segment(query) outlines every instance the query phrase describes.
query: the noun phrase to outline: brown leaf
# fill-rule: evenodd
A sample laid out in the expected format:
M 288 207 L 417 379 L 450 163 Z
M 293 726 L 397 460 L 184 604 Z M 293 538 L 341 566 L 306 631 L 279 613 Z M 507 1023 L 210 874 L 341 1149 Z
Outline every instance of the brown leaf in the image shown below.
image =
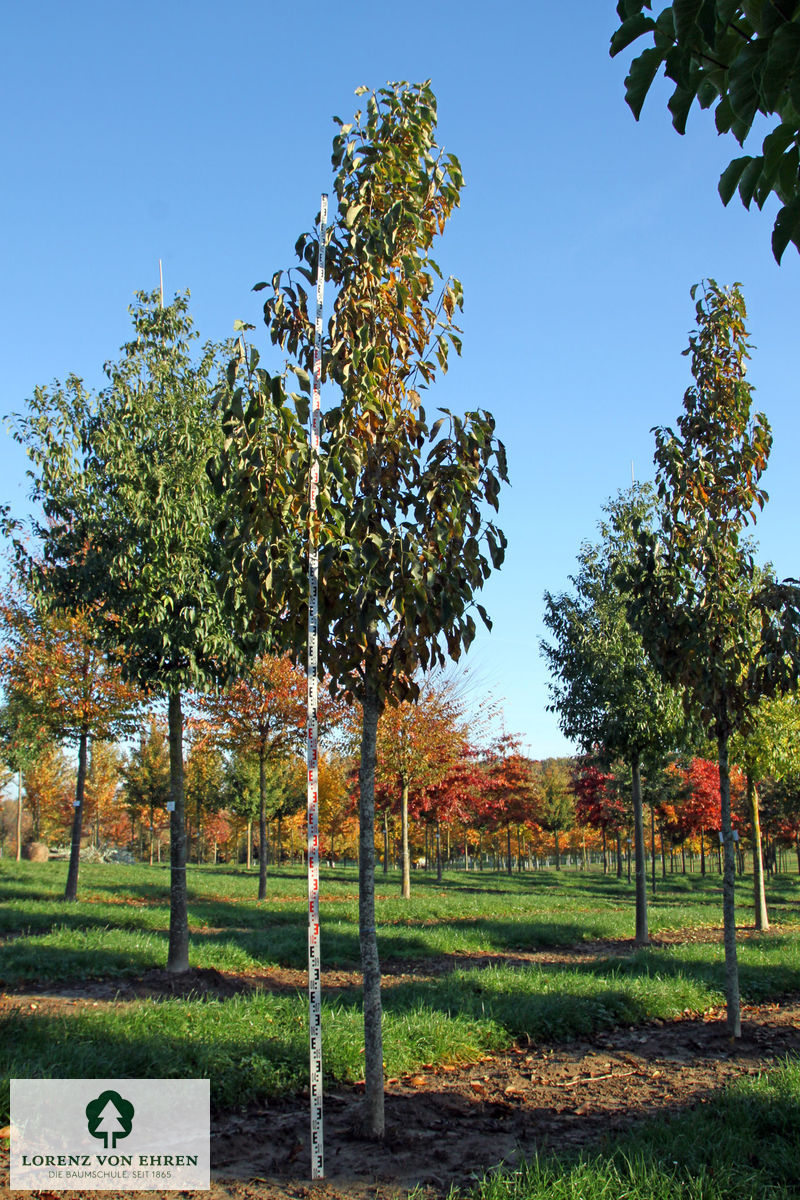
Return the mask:
M 0 1129 L 0 1139 L 10 1139 L 11 1133 L 11 1129 L 9 1125 Z

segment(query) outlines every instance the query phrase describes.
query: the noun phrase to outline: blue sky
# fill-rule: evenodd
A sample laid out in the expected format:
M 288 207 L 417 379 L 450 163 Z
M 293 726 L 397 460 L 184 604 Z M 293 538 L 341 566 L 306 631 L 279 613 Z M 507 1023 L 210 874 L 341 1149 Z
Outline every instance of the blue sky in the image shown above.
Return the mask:
M 704 276 L 743 284 L 754 351 L 749 374 L 776 439 L 766 482 L 771 498 L 755 532 L 779 575 L 799 574 L 798 256 L 791 247 L 777 268 L 768 243 L 775 207 L 761 214 L 720 205 L 716 179 L 738 147 L 715 133 L 710 113 L 694 113 L 683 139 L 671 129 L 662 85 L 653 92 L 637 125 L 623 100 L 623 81 L 630 55 L 611 61 L 607 44 L 617 22 L 613 0 L 558 5 L 500 0 L 492 5 L 445 1 L 294 6 L 246 0 L 228 8 L 203 0 L 120 4 L 44 2 L 4 7 L 0 64 L 4 85 L 0 411 L 18 411 L 35 386 L 74 371 L 94 387 L 129 332 L 127 309 L 135 289 L 156 287 L 162 258 L 167 292 L 191 288 L 193 314 L 202 338 L 226 338 L 236 317 L 258 322 L 261 309 L 251 285 L 292 262 L 294 240 L 313 221 L 321 191 L 330 188 L 331 115 L 348 118 L 357 106 L 355 87 L 430 78 L 439 101 L 440 140 L 461 159 L 468 186 L 436 257 L 465 284 L 464 351 L 425 405 L 491 409 L 509 451 L 512 486 L 502 498 L 501 521 L 510 541 L 506 565 L 483 592 L 495 631 L 480 637 L 470 658 L 486 688 L 505 699 L 506 724 L 537 758 L 569 750 L 547 705 L 546 672 L 538 651 L 543 591 L 563 589 L 582 539 L 593 537 L 602 502 L 636 477 L 652 477 L 652 425 L 675 422 L 689 376 L 682 352 L 695 315 L 688 289 Z M 6 434 L 1 434 L 2 502 L 25 506 L 24 455 Z

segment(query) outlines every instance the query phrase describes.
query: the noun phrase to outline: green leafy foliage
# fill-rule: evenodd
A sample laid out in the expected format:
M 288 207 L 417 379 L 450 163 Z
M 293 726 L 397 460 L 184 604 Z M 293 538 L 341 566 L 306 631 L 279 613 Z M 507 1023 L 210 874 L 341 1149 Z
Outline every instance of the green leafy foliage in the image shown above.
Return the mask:
M 621 23 L 611 39 L 611 56 L 619 54 L 640 37 L 652 37 L 653 44 L 634 58 L 626 81 L 626 99 L 637 119 L 660 68 L 676 86 L 668 103 L 675 129 L 684 134 L 688 115 L 695 101 L 702 108 L 714 107 L 717 131 L 731 133 L 742 146 L 759 114 L 777 122 L 763 140 L 761 154 L 735 158 L 720 178 L 719 193 L 726 206 L 737 190 L 746 208 L 754 201 L 760 209 L 774 193 L 782 204 L 775 222 L 771 244 L 778 263 L 790 241 L 800 250 L 800 5 L 796 0 L 766 0 L 762 3 L 738 3 L 734 0 L 676 0 L 653 19 L 651 0 L 619 0 L 617 11 Z

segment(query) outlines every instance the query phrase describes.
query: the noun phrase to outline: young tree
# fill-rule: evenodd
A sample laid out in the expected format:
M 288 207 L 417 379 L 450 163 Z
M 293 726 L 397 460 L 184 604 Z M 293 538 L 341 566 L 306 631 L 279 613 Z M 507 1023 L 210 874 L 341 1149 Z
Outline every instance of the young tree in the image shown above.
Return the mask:
M 577 822 L 601 830 L 603 849 L 603 869 L 606 874 L 608 869 L 607 852 L 607 834 L 609 830 L 618 832 L 625 822 L 625 807 L 618 793 L 613 775 L 602 771 L 587 759 L 576 764 L 571 781 L 571 787 L 576 799 L 575 816 Z M 621 874 L 621 862 L 618 862 L 618 874 Z
M 800 184 L 798 174 L 800 159 L 800 8 L 795 0 L 768 0 L 762 3 L 742 3 L 735 0 L 678 0 L 662 9 L 657 18 L 649 15 L 653 0 L 619 0 L 616 9 L 622 23 L 611 39 L 611 56 L 618 54 L 641 36 L 652 35 L 653 45 L 634 58 L 626 83 L 626 100 L 638 121 L 646 95 L 661 67 L 676 87 L 668 103 L 675 129 L 683 135 L 689 113 L 696 100 L 701 108 L 714 107 L 717 133 L 731 133 L 742 147 L 759 117 L 776 119 L 764 140 L 761 155 L 734 158 L 719 180 L 719 193 L 726 206 L 737 189 L 747 209 L 754 199 L 760 210 L 770 195 L 775 194 L 781 203 L 772 235 L 773 254 L 778 262 L 790 241 L 800 250 Z
M 503 558 L 505 539 L 485 513 L 496 506 L 506 467 L 491 415 L 480 410 L 461 418 L 447 411 L 430 427 L 418 393 L 446 366 L 449 346 L 460 347 L 453 316 L 461 301 L 461 284 L 447 279 L 437 297 L 431 246 L 458 202 L 462 179 L 458 161 L 435 144 L 436 100 L 428 84 L 393 84 L 368 97 L 365 109 L 334 138 L 335 193 L 339 204 L 330 229 L 325 278 L 334 285 L 335 299 L 322 354 L 323 376 L 340 390 L 340 401 L 326 411 L 322 429 L 318 500 L 314 517 L 319 547 L 320 658 L 336 689 L 360 703 L 363 714 L 360 775 L 360 935 L 364 984 L 366 1129 L 377 1138 L 384 1132 L 380 973 L 374 914 L 374 784 L 377 724 L 384 707 L 419 696 L 418 672 L 460 655 L 474 638 L 473 597 Z M 260 369 L 250 353 L 234 393 L 226 428 L 226 453 L 217 483 L 232 507 L 221 532 L 237 575 L 247 585 L 241 608 L 243 622 L 272 621 L 279 614 L 297 656 L 306 653 L 307 605 L 304 581 L 309 508 L 297 485 L 308 478 L 308 443 L 295 412 L 283 403 L 282 382 Z M 306 233 L 296 243 L 301 268 L 287 280 L 278 272 L 264 310 L 272 340 L 296 358 L 302 383 L 312 368 L 314 339 L 305 281 L 312 283 L 318 256 L 317 235 Z
M 630 616 L 665 680 L 680 687 L 717 743 L 724 857 L 723 905 L 728 1029 L 733 1037 L 741 1036 L 734 905 L 735 859 L 731 811 L 728 745 L 733 730 L 747 727 L 760 697 L 796 686 L 799 668 L 800 588 L 764 581 L 740 535 L 767 497 L 758 484 L 770 454 L 771 434 L 764 414 L 751 415 L 751 389 L 744 376 L 747 353 L 744 301 L 737 286 L 727 291 L 710 280 L 702 289 L 696 308 L 698 328 L 689 338 L 694 383 L 686 392 L 677 431 L 663 427 L 655 430 L 660 529 L 640 531 L 636 567 L 629 572 Z
M 140 727 L 138 744 L 133 747 L 122 770 L 123 797 L 132 814 L 146 811 L 149 840 L 149 861 L 152 866 L 154 857 L 154 840 L 156 833 L 156 817 L 165 813 L 170 794 L 170 766 L 168 737 L 162 722 L 151 713 L 146 725 Z M 160 832 L 159 828 L 159 862 L 160 858 Z
M 256 757 L 259 774 L 259 901 L 267 895 L 266 830 L 268 810 L 267 779 L 269 765 L 284 760 L 293 751 L 300 751 L 304 743 L 307 712 L 305 674 L 286 656 L 260 655 L 231 685 L 216 693 L 210 693 L 199 701 L 199 712 L 210 722 L 210 734 L 220 745 Z M 320 727 L 326 731 L 335 726 L 343 716 L 342 706 L 330 698 L 326 689 L 320 689 L 319 710 Z
M 764 698 L 757 706 L 747 730 L 733 734 L 731 745 L 731 759 L 745 771 L 747 804 L 754 869 L 754 893 L 755 925 L 758 930 L 767 930 L 769 926 L 765 892 L 758 789 L 759 782 L 768 775 L 774 781 L 782 781 L 796 772 L 800 763 L 800 707 L 795 696 Z
M 631 767 L 636 892 L 635 943 L 642 946 L 649 943 L 644 827 L 641 791 L 641 764 L 659 763 L 684 735 L 680 695 L 661 679 L 627 613 L 628 594 L 620 579 L 620 571 L 636 557 L 635 529 L 652 521 L 653 499 L 648 487 L 637 486 L 606 505 L 600 527 L 602 539 L 596 546 L 585 542 L 578 557 L 579 571 L 571 579 L 575 592 L 554 596 L 545 592 L 545 623 L 555 642 L 540 642 L 553 676 L 549 689 L 562 732 L 578 741 L 585 753 L 600 753 L 607 764 L 620 757 Z
M 384 709 L 378 721 L 376 733 L 376 785 L 389 793 L 399 792 L 401 820 L 401 852 L 402 858 L 401 893 L 404 898 L 411 898 L 409 838 L 409 796 L 415 801 L 418 808 L 424 807 L 423 798 L 426 790 L 441 782 L 452 767 L 463 745 L 464 733 L 460 723 L 461 714 L 453 686 L 445 679 L 429 676 L 422 682 L 420 694 L 415 701 L 407 700 Z
M 70 860 L 64 898 L 68 901 L 76 901 L 84 811 L 84 792 L 87 772 L 89 739 L 113 739 L 130 728 L 141 697 L 139 691 L 124 681 L 120 659 L 103 650 L 97 636 L 93 613 L 85 608 L 74 613 L 49 613 L 38 604 L 11 601 L 0 608 L 0 616 L 5 642 L 0 659 L 0 675 L 11 691 L 25 696 L 25 706 L 55 741 L 77 744 L 78 761 L 71 840 Z
M 556 870 L 560 870 L 560 857 L 559 834 L 572 829 L 575 823 L 575 800 L 571 787 L 571 771 L 568 761 L 557 759 L 549 759 L 538 763 L 535 778 L 535 785 L 537 797 L 535 810 L 537 823 L 544 829 L 553 834 Z
M 168 971 L 188 970 L 188 932 L 183 774 L 183 696 L 186 690 L 203 689 L 229 669 L 236 653 L 215 585 L 222 569 L 210 532 L 218 511 L 205 465 L 222 447 L 219 411 L 212 397 L 220 377 L 219 347 L 206 343 L 198 359 L 192 357 L 194 333 L 186 294 L 163 306 L 157 293 L 139 293 L 131 310 L 134 338 L 122 348 L 122 358 L 105 366 L 109 386 L 95 399 L 87 394 L 80 380 L 70 377 L 65 388 L 38 389 L 16 431 L 34 463 L 34 499 L 42 502 L 46 522 L 34 526 L 43 543 L 42 587 L 64 607 L 87 607 L 105 643 L 122 648 L 126 677 L 148 692 L 167 699 L 170 756 L 171 868 Z

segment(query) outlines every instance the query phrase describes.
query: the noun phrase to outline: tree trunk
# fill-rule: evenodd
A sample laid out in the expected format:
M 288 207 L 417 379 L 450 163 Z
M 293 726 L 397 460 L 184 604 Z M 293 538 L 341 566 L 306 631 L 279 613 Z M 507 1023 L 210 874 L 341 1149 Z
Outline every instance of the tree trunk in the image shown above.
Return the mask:
M 751 839 L 753 859 L 753 874 L 755 925 L 757 930 L 769 930 L 769 925 L 765 894 L 760 825 L 758 795 L 755 783 L 749 771 L 746 776 L 746 793 L 751 825 Z
M 259 754 L 259 877 L 258 900 L 266 900 L 267 890 L 267 835 L 266 812 L 266 774 L 265 763 L 266 759 L 265 750 L 261 746 Z
M 704 832 L 702 828 L 700 831 L 700 843 L 701 865 L 701 876 L 705 876 L 706 872 L 705 857 L 705 853 Z
M 410 869 L 409 834 L 408 823 L 408 784 L 404 777 L 401 782 L 401 825 L 402 861 L 401 896 L 406 899 L 411 899 Z
M 22 845 L 21 841 L 22 835 L 22 815 L 23 811 L 22 804 L 22 772 L 20 768 L 18 772 L 18 799 L 17 810 L 16 833 L 16 861 L 20 863 L 22 856 Z
M 384 807 L 383 820 L 384 843 L 383 866 L 383 873 L 388 875 L 389 863 L 389 839 L 388 816 L 388 810 Z
M 513 875 L 512 862 L 511 833 L 510 822 L 507 826 L 507 872 L 509 875 Z
M 607 874 L 608 869 L 607 854 L 607 843 L 606 828 L 604 824 L 601 828 L 602 836 L 602 851 L 603 871 L 604 875 Z
M 465 829 L 464 845 L 465 849 L 465 872 L 469 872 L 469 839 L 467 833 Z
M 186 869 L 186 836 L 184 816 L 184 795 L 182 729 L 183 722 L 180 692 L 170 694 L 168 710 L 170 774 L 170 800 L 173 806 L 170 816 L 170 847 L 171 871 L 169 945 L 166 971 L 176 973 L 185 972 L 189 969 L 188 952 L 188 915 Z
M 252 860 L 252 819 L 248 819 L 247 828 L 246 868 L 249 872 L 251 868 Z
M 439 816 L 437 812 L 436 821 L 436 833 L 435 831 L 436 845 L 437 875 L 437 882 L 441 883 L 443 879 L 441 844 L 441 837 Z
M 622 880 L 623 874 L 623 859 L 622 850 L 621 833 L 618 828 L 616 831 L 616 844 L 617 866 L 617 878 Z
M 79 869 L 84 800 L 85 783 L 87 770 L 87 757 L 88 731 L 84 728 L 80 732 L 78 768 L 74 808 L 69 867 L 64 897 L 66 901 L 76 901 Z
M 652 891 L 654 897 L 656 894 L 656 855 L 655 832 L 655 826 L 654 805 L 650 804 L 651 822 L 651 871 Z
M 359 777 L 359 928 L 363 984 L 363 1003 L 365 1042 L 365 1073 L 364 1132 L 369 1137 L 384 1138 L 384 1091 L 380 970 L 375 923 L 374 873 L 375 864 L 374 795 L 377 726 L 380 710 L 376 689 L 368 676 L 365 685 Z
M 735 849 L 732 829 L 728 753 L 728 733 L 718 731 L 717 737 L 718 745 L 721 805 L 721 817 L 724 857 L 723 892 L 723 907 L 727 1020 L 728 1033 L 734 1038 L 741 1038 L 740 1001 L 736 941 L 735 910 Z
M 631 762 L 632 778 L 632 801 L 634 813 L 634 841 L 636 904 L 635 923 L 635 945 L 640 946 L 649 945 L 645 854 L 643 812 L 641 793 L 640 768 L 639 761 L 635 760 Z
M 554 830 L 555 865 L 556 870 L 560 870 L 560 857 L 559 844 L 558 829 Z

